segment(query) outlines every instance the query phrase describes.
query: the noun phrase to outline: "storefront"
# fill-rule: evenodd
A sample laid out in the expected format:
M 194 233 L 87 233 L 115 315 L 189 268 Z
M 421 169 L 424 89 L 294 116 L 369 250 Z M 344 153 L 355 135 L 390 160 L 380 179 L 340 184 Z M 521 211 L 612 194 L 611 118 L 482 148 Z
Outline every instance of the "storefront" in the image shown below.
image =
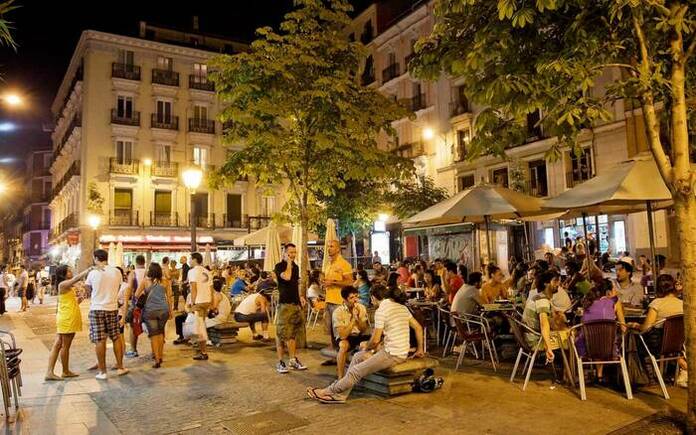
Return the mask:
M 626 215 L 588 215 L 585 219 L 587 226 L 587 231 L 594 235 L 595 240 L 598 240 L 600 252 L 609 252 L 614 255 L 631 249 L 629 242 Z M 560 250 L 567 236 L 574 241 L 579 237 L 584 237 L 585 235 L 582 216 L 578 218 L 534 223 L 535 249 L 540 250 Z

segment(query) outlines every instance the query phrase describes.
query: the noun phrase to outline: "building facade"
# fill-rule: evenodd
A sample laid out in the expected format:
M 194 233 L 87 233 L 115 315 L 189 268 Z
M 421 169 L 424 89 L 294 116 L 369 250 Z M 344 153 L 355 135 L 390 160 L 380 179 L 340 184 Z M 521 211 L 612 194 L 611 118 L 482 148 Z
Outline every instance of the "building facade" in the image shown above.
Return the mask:
M 25 164 L 26 169 L 25 198 L 25 204 L 23 208 L 22 229 L 22 244 L 25 260 L 30 264 L 41 264 L 45 263 L 48 246 L 48 238 L 51 219 L 51 213 L 49 205 L 52 194 L 52 177 L 50 171 L 52 160 L 52 151 L 50 146 L 45 146 L 28 153 Z
M 207 185 L 207 174 L 225 160 L 227 147 L 222 144 L 223 125 L 215 119 L 221 110 L 213 84 L 207 79 L 208 62 L 219 53 L 235 53 L 246 49 L 245 45 L 219 37 L 202 34 L 196 31 L 194 19 L 194 31 L 183 32 L 141 23 L 139 37 L 130 37 L 94 31 L 83 32 L 52 107 L 56 120 L 53 141 L 51 220 L 51 242 L 54 253 L 63 261 L 89 263 L 93 247 L 122 242 L 127 257 L 138 252 L 155 252 L 171 255 L 190 250 L 191 206 L 195 204 L 194 220 L 198 230 L 197 241 L 200 247 L 217 245 L 265 225 L 281 204 L 280 188 L 257 187 L 253 182 L 242 179 L 222 190 L 212 190 Z M 203 170 L 204 179 L 196 193 L 189 192 L 183 183 L 182 172 L 191 166 Z M 89 225 L 91 215 L 99 215 L 101 224 L 94 231 Z

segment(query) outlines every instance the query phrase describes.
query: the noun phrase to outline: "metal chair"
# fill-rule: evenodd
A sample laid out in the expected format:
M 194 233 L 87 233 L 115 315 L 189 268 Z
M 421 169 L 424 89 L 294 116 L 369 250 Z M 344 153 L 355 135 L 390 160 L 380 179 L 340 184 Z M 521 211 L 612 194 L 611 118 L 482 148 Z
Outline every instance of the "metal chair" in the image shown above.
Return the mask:
M 318 319 L 320 315 L 324 318 L 325 314 L 326 302 L 317 300 L 313 302 L 315 303 L 308 304 L 307 325 L 308 326 L 312 324 L 311 328 L 314 329 L 316 326 Z
M 510 383 L 514 381 L 522 356 L 526 358 L 524 367 L 522 372 L 526 374 L 522 390 L 525 391 L 530 378 L 534 363 L 539 353 L 539 349 L 542 344 L 542 337 L 540 333 L 532 329 L 512 315 L 506 315 L 516 341 L 520 347 L 510 378 Z M 535 338 L 535 344 L 532 346 L 525 336 L 526 333 Z
M 9 411 L 11 396 L 14 396 L 15 410 L 19 408 L 18 396 L 21 396 L 21 387 L 22 383 L 20 366 L 21 362 L 20 356 L 23 350 L 16 347 L 16 342 L 13 334 L 5 331 L 0 331 L 0 335 L 5 335 L 10 338 L 11 344 L 4 339 L 0 339 L 0 385 L 2 392 L 6 418 L 9 418 Z
M 585 344 L 586 352 L 584 356 L 580 356 L 575 345 L 575 340 L 571 339 L 571 344 L 577 363 L 578 374 L 581 400 L 586 400 L 586 395 L 584 373 L 583 368 L 587 365 L 612 364 L 619 364 L 621 368 L 622 376 L 625 388 L 627 399 L 631 400 L 633 396 L 625 358 L 625 349 L 623 336 L 620 332 L 618 323 L 613 320 L 598 320 L 577 325 L 571 328 L 571 338 L 575 331 L 579 329 L 582 331 Z M 620 352 L 616 353 L 616 341 L 617 333 L 621 335 L 622 340 Z
M 438 324 L 438 336 L 440 336 L 440 330 L 442 327 L 442 331 L 444 340 L 443 352 L 442 357 L 446 357 L 448 346 L 451 352 L 454 346 L 456 338 L 456 334 L 454 326 L 451 319 L 451 315 L 450 311 L 442 307 L 438 307 L 438 312 L 440 320 Z
M 409 306 L 410 309 L 413 316 L 419 323 L 423 329 L 423 340 L 424 352 L 427 353 L 428 320 L 425 314 L 421 308 L 416 306 Z
M 481 346 L 481 358 L 485 358 L 486 349 L 487 349 L 493 366 L 494 371 L 497 371 L 497 352 L 490 337 L 491 330 L 487 319 L 480 316 L 463 314 L 459 315 L 451 314 L 453 320 L 456 328 L 458 338 L 462 341 L 462 350 L 459 355 L 455 369 L 457 371 L 463 359 L 469 344 L 472 346 L 475 356 L 478 360 L 478 352 L 476 348 L 478 342 Z
M 665 362 L 675 361 L 684 356 L 684 344 L 685 340 L 683 315 L 676 315 L 667 318 L 655 323 L 651 328 L 639 334 L 640 339 L 649 356 L 654 369 L 655 375 L 662 390 L 665 399 L 670 399 L 662 374 L 662 370 Z M 663 333 L 659 356 L 656 357 L 651 353 L 643 337 L 659 325 L 662 325 Z M 679 374 L 680 368 L 678 363 L 676 364 L 675 385 Z

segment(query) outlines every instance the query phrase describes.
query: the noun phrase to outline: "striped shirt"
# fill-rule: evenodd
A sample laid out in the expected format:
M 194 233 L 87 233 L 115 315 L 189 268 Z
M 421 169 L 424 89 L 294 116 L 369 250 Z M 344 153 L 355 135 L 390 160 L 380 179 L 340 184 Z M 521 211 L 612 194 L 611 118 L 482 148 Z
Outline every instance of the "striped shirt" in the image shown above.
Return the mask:
M 409 347 L 409 322 L 412 316 L 408 309 L 405 306 L 388 299 L 381 301 L 378 308 L 375 313 L 375 329 L 382 329 L 384 336 L 384 349 L 389 355 L 402 358 L 407 358 Z

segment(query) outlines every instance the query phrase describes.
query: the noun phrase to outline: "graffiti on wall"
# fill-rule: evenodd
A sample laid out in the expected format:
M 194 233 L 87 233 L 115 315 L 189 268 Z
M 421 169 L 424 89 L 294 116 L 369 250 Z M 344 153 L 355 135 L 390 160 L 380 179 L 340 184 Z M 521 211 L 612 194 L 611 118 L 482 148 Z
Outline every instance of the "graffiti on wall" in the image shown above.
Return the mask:
M 474 249 L 472 232 L 444 235 L 433 235 L 429 236 L 429 258 L 434 259 L 436 258 L 449 259 L 458 263 L 466 265 L 469 270 L 473 270 L 474 264 L 474 258 L 475 254 Z

